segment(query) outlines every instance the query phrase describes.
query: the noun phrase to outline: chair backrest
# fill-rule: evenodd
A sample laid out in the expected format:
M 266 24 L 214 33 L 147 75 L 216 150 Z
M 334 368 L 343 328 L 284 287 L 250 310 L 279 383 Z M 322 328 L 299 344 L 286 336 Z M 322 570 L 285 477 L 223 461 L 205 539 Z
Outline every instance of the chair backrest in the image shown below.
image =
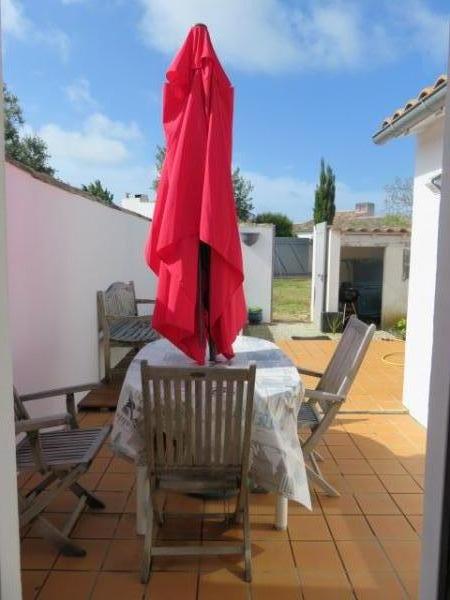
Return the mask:
M 47 468 L 45 460 L 41 449 L 39 431 L 30 431 L 25 433 L 30 446 L 30 452 L 36 466 L 36 471 L 45 472 Z M 16 422 L 30 419 L 30 416 L 15 387 L 13 387 L 14 413 Z
M 144 360 L 141 365 L 145 435 L 148 465 L 153 476 L 178 468 L 194 471 L 204 470 L 212 472 L 217 469 L 238 467 L 244 475 L 248 468 L 256 366 L 250 363 L 249 368 L 183 367 L 176 368 L 150 366 Z
M 368 325 L 357 319 L 353 314 L 348 321 L 345 330 L 327 367 L 317 386 L 318 390 L 346 396 L 354 380 L 364 358 L 375 331 L 375 325 Z
M 136 305 L 136 300 L 134 284 L 131 280 L 130 282 L 116 282 L 110 285 L 107 290 L 99 294 L 99 298 L 103 305 L 104 314 L 108 316 L 134 316 L 137 314 Z
M 14 411 L 15 417 L 15 421 L 25 420 L 31 418 L 23 403 L 15 387 L 13 387 Z

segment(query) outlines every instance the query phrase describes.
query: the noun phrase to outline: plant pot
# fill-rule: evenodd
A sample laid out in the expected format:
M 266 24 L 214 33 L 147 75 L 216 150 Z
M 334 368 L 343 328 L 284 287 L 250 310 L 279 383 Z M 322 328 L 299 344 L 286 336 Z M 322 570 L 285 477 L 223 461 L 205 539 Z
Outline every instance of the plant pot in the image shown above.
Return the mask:
M 259 309 L 255 310 L 249 310 L 248 313 L 248 318 L 249 324 L 255 325 L 261 323 L 263 315 L 262 314 L 262 309 Z
M 321 331 L 325 333 L 338 333 L 342 332 L 343 328 L 343 312 L 323 312 L 321 316 Z

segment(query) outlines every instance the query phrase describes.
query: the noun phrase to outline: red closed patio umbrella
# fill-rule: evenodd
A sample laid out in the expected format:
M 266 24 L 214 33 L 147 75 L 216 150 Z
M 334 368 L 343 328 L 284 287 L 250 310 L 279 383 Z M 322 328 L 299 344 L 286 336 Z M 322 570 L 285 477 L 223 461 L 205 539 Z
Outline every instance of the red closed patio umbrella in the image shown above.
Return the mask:
M 247 316 L 243 287 L 244 280 L 241 249 L 231 175 L 233 88 L 216 55 L 206 25 L 196 25 L 190 31 L 183 45 L 167 71 L 164 92 L 163 120 L 166 139 L 166 155 L 158 187 L 155 211 L 146 248 L 146 261 L 158 277 L 157 298 L 151 325 L 186 354 L 200 364 L 204 364 L 207 342 L 210 346 L 210 355 L 221 354 L 230 359 L 233 355 L 232 345 Z

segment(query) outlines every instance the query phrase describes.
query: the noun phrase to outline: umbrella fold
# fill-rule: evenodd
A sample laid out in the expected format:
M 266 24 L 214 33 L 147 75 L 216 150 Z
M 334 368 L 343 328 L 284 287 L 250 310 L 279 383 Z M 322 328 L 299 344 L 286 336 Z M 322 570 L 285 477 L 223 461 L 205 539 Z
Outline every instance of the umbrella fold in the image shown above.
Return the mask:
M 155 212 L 146 249 L 146 261 L 158 277 L 158 288 L 152 326 L 198 363 L 203 364 L 208 339 L 216 348 L 218 353 L 230 358 L 233 354 L 232 343 L 246 321 L 246 309 L 243 288 L 243 271 L 241 250 L 231 176 L 233 89 L 215 53 L 206 26 L 198 25 L 191 29 L 182 47 L 167 71 L 164 92 L 163 120 L 166 139 L 166 155 L 158 188 Z

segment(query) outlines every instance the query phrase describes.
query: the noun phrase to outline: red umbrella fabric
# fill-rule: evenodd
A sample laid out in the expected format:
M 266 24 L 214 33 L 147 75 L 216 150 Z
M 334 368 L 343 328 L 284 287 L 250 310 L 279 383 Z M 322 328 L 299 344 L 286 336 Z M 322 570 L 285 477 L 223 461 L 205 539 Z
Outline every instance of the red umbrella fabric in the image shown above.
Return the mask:
M 216 55 L 207 28 L 203 25 L 196 25 L 190 31 L 182 47 L 167 71 L 164 92 L 163 120 L 166 138 L 166 155 L 157 192 L 157 201 L 146 249 L 146 262 L 159 278 L 156 303 L 151 325 L 186 354 L 202 365 L 205 360 L 207 336 L 215 346 L 217 353 L 229 358 L 233 357 L 232 344 L 247 318 L 243 287 L 244 274 L 231 175 L 233 88 Z M 209 274 L 199 267 L 201 245 L 203 258 L 207 258 Z

